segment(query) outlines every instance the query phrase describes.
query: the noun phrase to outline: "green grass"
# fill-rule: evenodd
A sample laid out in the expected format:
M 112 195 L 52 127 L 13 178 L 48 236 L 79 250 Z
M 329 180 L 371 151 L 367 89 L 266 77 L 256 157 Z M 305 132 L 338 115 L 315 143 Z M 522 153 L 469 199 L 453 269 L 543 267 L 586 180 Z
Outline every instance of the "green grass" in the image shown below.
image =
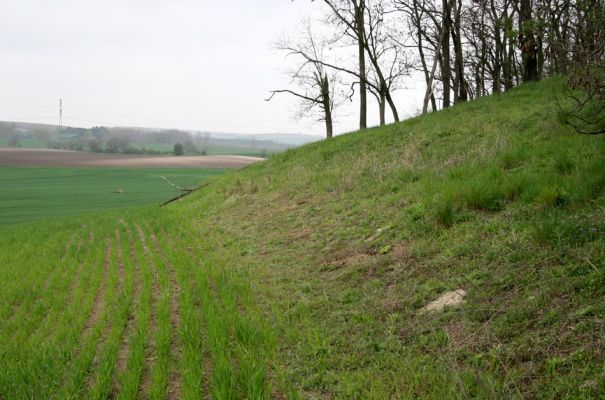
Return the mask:
M 580 136 L 557 123 L 554 93 L 561 81 L 554 79 L 396 124 L 346 135 L 276 155 L 268 161 L 212 178 L 212 184 L 169 207 L 130 208 L 84 216 L 4 228 L 0 233 L 0 352 L 0 398 L 104 398 L 110 393 L 115 398 L 291 398 L 379 399 L 398 398 L 601 398 L 605 392 L 605 150 L 605 137 Z M 422 306 L 455 288 L 467 291 L 464 304 L 439 312 L 423 313 Z
M 253 148 L 249 146 L 240 146 L 218 145 L 210 145 L 207 150 L 207 155 L 234 155 L 260 157 L 266 157 L 277 152 L 275 149 L 264 149 L 264 152 L 262 146 L 257 146 L 257 148 Z M 140 146 L 153 150 L 171 152 L 173 151 L 173 145 L 162 143 L 147 143 Z
M 158 169 L 74 168 L 20 167 L 0 167 L 0 180 L 2 184 L 0 191 L 0 226 L 36 220 L 42 218 L 72 215 L 102 210 L 161 203 L 181 193 L 161 179 L 161 175 L 183 187 L 195 187 L 207 178 L 221 174 L 225 170 L 217 169 Z
M 48 141 L 40 139 L 24 138 L 19 140 L 19 147 L 28 148 L 46 148 Z M 12 147 L 8 145 L 10 141 L 8 138 L 0 138 L 0 147 Z

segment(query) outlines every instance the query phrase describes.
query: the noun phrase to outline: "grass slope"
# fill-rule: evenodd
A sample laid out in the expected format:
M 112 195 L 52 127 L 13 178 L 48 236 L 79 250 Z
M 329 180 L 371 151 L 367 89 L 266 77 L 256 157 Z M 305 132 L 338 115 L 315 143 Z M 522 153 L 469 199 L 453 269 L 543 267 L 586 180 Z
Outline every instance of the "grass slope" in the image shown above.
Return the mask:
M 275 155 L 269 161 L 211 179 L 211 185 L 168 207 L 119 210 L 91 216 L 4 228 L 0 235 L 0 398 L 291 398 L 383 399 L 388 398 L 601 398 L 605 390 L 605 137 L 579 136 L 555 122 L 553 93 L 559 82 L 550 80 L 397 124 L 350 134 Z M 421 308 L 444 292 L 460 288 L 468 292 L 464 305 L 436 313 L 422 313 Z
M 598 397 L 605 393 L 605 137 L 580 136 L 556 123 L 554 96 L 560 82 L 552 79 L 398 124 L 346 135 L 274 156 L 270 161 L 230 174 L 172 211 L 184 215 L 204 215 L 197 224 L 205 237 L 215 236 L 218 244 L 231 237 L 239 246 L 226 250 L 231 263 L 249 272 L 269 322 L 277 337 L 276 366 L 284 385 L 309 398 L 449 398 L 453 397 L 526 398 Z M 419 309 L 445 292 L 461 288 L 469 292 L 464 306 L 441 313 L 423 314 Z
M 2 184 L 0 191 L 0 226 L 36 220 L 49 217 L 72 215 L 102 210 L 145 205 L 165 201 L 181 193 L 164 182 L 161 175 L 184 187 L 195 187 L 204 179 L 225 172 L 220 169 L 130 169 L 108 168 L 57 168 L 35 167 L 0 167 L 0 180 Z

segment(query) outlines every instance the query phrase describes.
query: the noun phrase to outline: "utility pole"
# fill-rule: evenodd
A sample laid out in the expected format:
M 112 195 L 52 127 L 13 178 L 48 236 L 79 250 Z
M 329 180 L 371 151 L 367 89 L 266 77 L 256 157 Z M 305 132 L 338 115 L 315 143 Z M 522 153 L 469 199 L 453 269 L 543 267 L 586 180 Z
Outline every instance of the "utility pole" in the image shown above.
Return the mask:
M 62 132 L 63 125 L 62 122 L 62 99 L 59 99 L 59 134 L 63 133 Z

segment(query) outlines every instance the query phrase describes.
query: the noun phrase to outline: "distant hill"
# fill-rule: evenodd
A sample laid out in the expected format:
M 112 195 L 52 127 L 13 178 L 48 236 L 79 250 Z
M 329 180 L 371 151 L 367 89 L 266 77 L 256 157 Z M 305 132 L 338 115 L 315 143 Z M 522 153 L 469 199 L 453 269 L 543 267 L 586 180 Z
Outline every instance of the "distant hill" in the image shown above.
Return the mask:
M 229 133 L 211 133 L 216 137 L 230 139 L 241 139 L 254 137 L 257 140 L 268 141 L 283 144 L 290 145 L 295 147 L 314 142 L 323 139 L 321 136 L 304 134 L 289 134 L 277 133 L 257 134 L 253 135 L 249 134 Z
M 95 152 L 156 154 L 171 153 L 176 143 L 184 144 L 187 154 L 232 155 L 264 156 L 319 140 L 319 136 L 300 134 L 283 134 L 279 133 L 257 134 L 231 133 L 204 131 L 197 131 L 143 127 L 102 127 L 84 128 L 65 126 L 61 131 L 58 125 L 4 121 L 0 123 L 0 146 L 12 146 L 38 148 L 53 148 Z

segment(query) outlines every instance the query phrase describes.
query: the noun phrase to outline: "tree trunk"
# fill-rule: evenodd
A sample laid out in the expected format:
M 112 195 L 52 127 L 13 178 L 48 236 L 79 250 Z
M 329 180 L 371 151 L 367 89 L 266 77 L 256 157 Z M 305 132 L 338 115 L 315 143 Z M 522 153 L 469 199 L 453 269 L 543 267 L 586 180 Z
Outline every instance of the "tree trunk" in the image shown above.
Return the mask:
M 450 56 L 450 46 L 449 33 L 451 29 L 451 9 L 447 0 L 442 0 L 443 8 L 443 28 L 446 33 L 441 42 L 442 64 L 443 99 L 443 108 L 447 108 L 451 105 L 450 96 L 451 75 Z
M 385 96 L 387 103 L 388 103 L 390 108 L 395 122 L 399 122 L 400 121 L 397 109 L 395 104 L 390 93 L 390 90 L 386 89 L 388 90 L 385 92 Z
M 380 126 L 384 126 L 386 123 L 385 115 L 386 109 L 386 97 L 384 93 L 385 92 L 381 92 L 379 96 L 379 110 L 380 122 Z
M 429 100 L 432 94 L 432 87 L 437 65 L 440 59 L 440 51 L 442 47 L 442 43 L 448 35 L 448 30 L 445 29 L 445 18 L 442 23 L 439 40 L 436 46 L 436 52 L 428 82 L 423 103 L 423 114 L 427 114 Z M 456 0 L 450 0 L 452 4 Z
M 423 70 L 427 87 L 429 84 L 429 73 L 424 52 L 422 37 L 423 33 L 420 19 L 420 15 L 418 13 L 418 5 L 417 0 L 413 0 L 414 20 L 417 33 L 418 49 L 419 54 L 421 63 Z M 430 98 L 431 102 L 432 110 L 436 112 L 437 108 L 435 98 L 432 92 Z
M 454 0 L 454 4 L 453 12 L 455 16 L 454 25 L 452 29 L 452 36 L 455 52 L 456 81 L 455 102 L 468 100 L 468 95 L 467 84 L 464 77 L 464 65 L 463 54 L 460 31 L 461 19 L 461 9 L 462 5 L 461 0 L 458 0 L 457 4 Z
M 503 47 L 503 51 L 504 69 L 503 67 L 504 79 L 505 91 L 510 91 L 513 87 L 513 54 L 514 52 L 513 41 L 511 37 L 505 35 L 505 44 Z M 505 21 L 509 18 L 506 11 L 503 17 Z M 507 23 L 507 32 L 510 27 Z
M 399 118 L 397 110 L 391 95 L 390 91 L 383 74 L 377 58 L 375 53 L 371 51 L 370 46 L 366 46 L 367 51 L 379 81 L 380 89 L 380 96 L 384 98 L 388 103 L 392 111 L 395 122 L 399 122 Z M 386 107 L 386 102 L 384 104 Z
M 367 129 L 367 87 L 365 51 L 365 0 L 361 0 L 355 10 L 355 20 L 357 28 L 358 42 L 359 73 L 360 77 L 360 129 Z
M 331 111 L 328 107 L 325 112 L 325 116 L 326 134 L 327 138 L 329 139 L 333 137 L 333 125 Z
M 538 69 L 537 47 L 532 24 L 532 7 L 531 0 L 520 0 L 519 23 L 519 39 L 522 57 L 523 82 L 535 81 L 539 80 Z
M 493 93 L 499 93 L 501 90 L 501 77 L 502 65 L 504 50 L 503 52 L 504 45 L 501 37 L 502 33 L 502 25 L 495 6 L 494 0 L 490 0 L 490 6 L 492 17 L 494 21 L 495 52 L 493 71 L 492 77 L 493 85 Z M 485 33 L 483 30 L 482 37 L 483 45 L 485 45 Z
M 330 94 L 330 88 L 329 79 L 326 73 L 321 79 L 322 106 L 324 113 L 324 117 L 326 129 L 326 135 L 328 139 L 333 138 L 333 132 L 332 109 L 332 104 Z

